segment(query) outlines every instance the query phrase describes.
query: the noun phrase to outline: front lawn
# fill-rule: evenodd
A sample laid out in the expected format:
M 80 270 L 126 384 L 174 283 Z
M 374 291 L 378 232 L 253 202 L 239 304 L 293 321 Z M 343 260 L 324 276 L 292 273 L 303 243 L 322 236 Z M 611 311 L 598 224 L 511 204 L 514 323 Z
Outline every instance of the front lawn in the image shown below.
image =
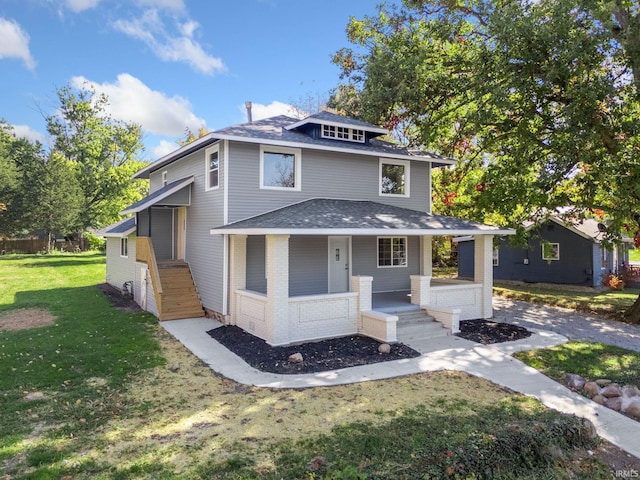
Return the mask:
M 96 286 L 105 276 L 104 256 L 95 254 L 0 257 L 0 475 L 12 480 L 65 479 L 224 479 L 505 478 L 611 478 L 613 470 L 598 460 L 600 448 L 587 437 L 579 419 L 552 412 L 531 398 L 515 394 L 479 378 L 456 372 L 437 372 L 335 387 L 294 390 L 265 389 L 238 384 L 215 373 L 166 333 L 151 314 L 118 311 Z M 17 319 L 25 318 L 24 329 L 7 330 L 8 318 Z M 32 324 L 33 319 L 51 319 L 50 324 Z
M 618 319 L 623 319 L 623 314 L 626 309 L 631 306 L 638 297 L 640 290 L 627 288 L 619 291 L 605 291 L 599 292 L 594 290 L 586 291 L 577 291 L 562 289 L 562 287 L 542 287 L 530 285 L 501 284 L 496 280 L 493 289 L 493 293 L 498 296 L 516 300 L 520 300 L 568 308 L 612 317 Z

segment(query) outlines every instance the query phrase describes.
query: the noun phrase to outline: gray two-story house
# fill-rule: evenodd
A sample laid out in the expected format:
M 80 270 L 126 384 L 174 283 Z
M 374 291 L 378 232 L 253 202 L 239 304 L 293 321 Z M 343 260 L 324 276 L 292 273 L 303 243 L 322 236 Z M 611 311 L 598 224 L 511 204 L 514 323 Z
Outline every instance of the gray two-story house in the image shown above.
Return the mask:
M 461 319 L 492 317 L 492 236 L 512 234 L 511 230 L 431 214 L 431 169 L 451 165 L 454 160 L 402 147 L 378 139 L 388 131 L 373 125 L 325 111 L 302 120 L 280 116 L 217 130 L 161 158 L 139 171 L 134 177 L 150 179 L 150 196 L 121 212 L 132 217 L 107 228 L 107 282 L 119 287 L 125 282 L 132 282 L 135 300 L 162 320 L 206 315 L 240 327 L 275 346 L 358 333 L 386 341 L 396 341 L 398 302 L 426 312 L 454 333 Z M 431 240 L 434 235 L 471 235 L 475 238 L 474 257 L 475 273 L 472 281 L 432 281 Z

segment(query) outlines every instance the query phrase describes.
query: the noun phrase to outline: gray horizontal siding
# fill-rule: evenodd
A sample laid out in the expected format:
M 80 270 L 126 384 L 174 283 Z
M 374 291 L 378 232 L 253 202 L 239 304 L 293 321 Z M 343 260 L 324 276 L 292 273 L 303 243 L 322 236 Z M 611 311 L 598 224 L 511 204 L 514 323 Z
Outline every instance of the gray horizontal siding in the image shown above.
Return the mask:
M 246 283 L 247 289 L 265 294 L 267 293 L 267 286 L 265 266 L 265 236 L 247 236 L 246 271 Z
M 328 293 L 328 241 L 326 236 L 291 236 L 289 244 L 289 296 L 324 294 Z
M 332 198 L 368 200 L 421 211 L 428 211 L 430 207 L 430 165 L 425 162 L 411 162 L 410 181 L 410 198 L 383 196 L 379 195 L 379 157 L 309 150 L 302 149 L 301 172 L 301 191 L 284 191 L 260 189 L 260 146 L 256 144 L 247 144 L 230 142 L 229 187 L 229 222 L 233 222 L 311 198 Z

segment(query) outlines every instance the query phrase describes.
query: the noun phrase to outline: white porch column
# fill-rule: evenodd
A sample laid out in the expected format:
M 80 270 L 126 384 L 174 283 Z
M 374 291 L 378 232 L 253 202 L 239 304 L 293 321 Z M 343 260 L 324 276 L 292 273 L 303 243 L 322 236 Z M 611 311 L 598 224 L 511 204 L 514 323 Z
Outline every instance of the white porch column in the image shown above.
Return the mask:
M 431 276 L 412 275 L 410 276 L 411 286 L 411 303 L 419 306 L 426 305 L 430 305 L 430 288 Z
M 432 272 L 432 242 L 433 236 L 420 236 L 420 253 L 421 265 L 420 274 L 424 276 L 432 277 L 433 273 Z
M 474 235 L 474 282 L 482 284 L 481 303 L 482 318 L 487 319 L 493 317 L 492 300 L 493 272 L 493 235 Z
M 352 286 L 351 290 L 358 293 L 358 313 L 365 311 L 372 311 L 372 287 L 373 277 L 369 276 L 352 276 Z
M 237 305 L 236 290 L 242 290 L 246 289 L 246 253 L 247 235 L 230 235 L 230 256 L 229 273 L 230 277 L 229 281 L 230 289 L 229 296 L 230 318 L 229 317 L 230 324 L 237 325 Z
M 266 316 L 267 330 L 271 333 L 266 341 L 273 345 L 280 345 L 289 343 L 289 278 L 289 235 L 266 235 L 266 260 L 267 292 Z

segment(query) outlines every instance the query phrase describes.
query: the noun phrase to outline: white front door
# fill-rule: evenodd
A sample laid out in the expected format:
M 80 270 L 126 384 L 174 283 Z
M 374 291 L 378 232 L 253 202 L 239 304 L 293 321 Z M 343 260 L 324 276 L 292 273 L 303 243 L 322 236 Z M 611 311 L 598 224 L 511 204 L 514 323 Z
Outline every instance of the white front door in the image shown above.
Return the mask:
M 350 237 L 329 237 L 328 242 L 329 279 L 328 293 L 340 293 L 349 291 L 350 265 Z

